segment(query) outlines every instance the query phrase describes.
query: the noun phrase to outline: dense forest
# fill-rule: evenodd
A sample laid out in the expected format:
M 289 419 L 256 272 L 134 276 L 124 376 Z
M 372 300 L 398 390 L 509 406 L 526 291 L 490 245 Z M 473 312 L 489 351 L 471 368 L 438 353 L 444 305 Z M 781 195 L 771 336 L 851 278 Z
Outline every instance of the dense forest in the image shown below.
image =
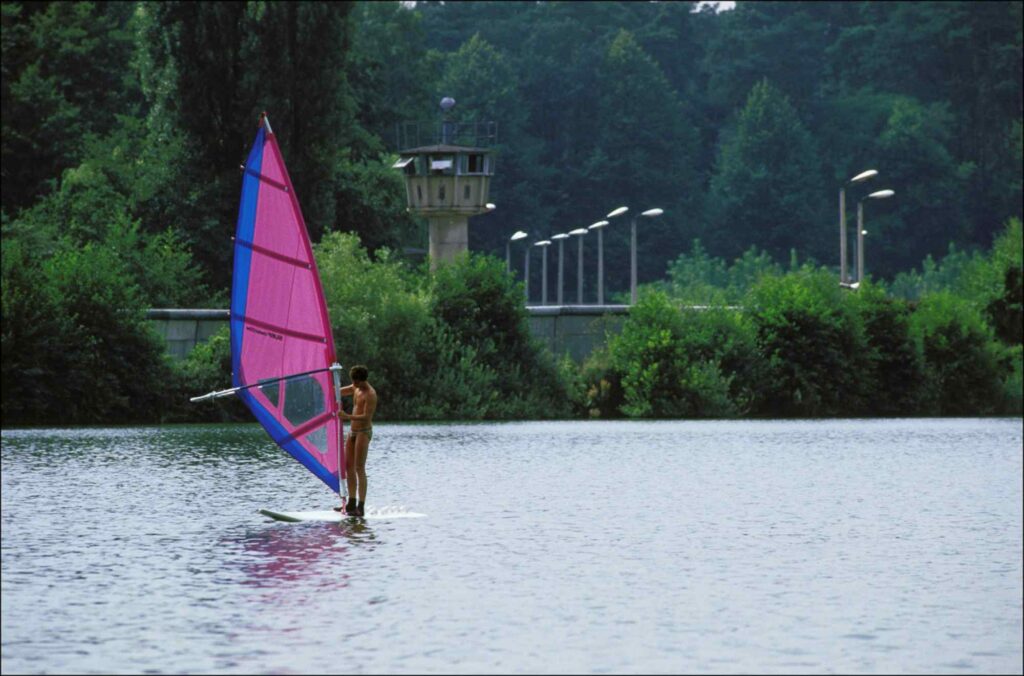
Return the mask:
M 838 191 L 852 176 L 872 167 L 879 177 L 846 189 L 849 213 L 870 190 L 893 189 L 895 198 L 867 204 L 868 276 L 914 301 L 937 258 L 987 256 L 1022 212 L 1022 2 L 740 2 L 729 12 L 690 3 L 584 2 L 337 2 L 5 2 L 2 6 L 2 187 L 4 420 L 42 420 L 71 399 L 78 421 L 127 420 L 164 407 L 151 382 L 186 376 L 168 369 L 139 314 L 146 307 L 225 307 L 230 273 L 230 245 L 238 202 L 239 170 L 262 110 L 272 118 L 313 238 L 326 251 L 341 233 L 353 234 L 367 259 L 413 268 L 402 252 L 424 248 L 426 227 L 407 213 L 401 176 L 390 168 L 399 149 L 395 126 L 404 121 L 437 122 L 440 97 L 455 97 L 457 120 L 497 122 L 497 170 L 490 193 L 497 210 L 471 220 L 470 249 L 502 257 L 509 234 L 524 229 L 535 240 L 595 222 L 617 206 L 664 208 L 665 215 L 640 224 L 640 279 L 684 299 L 679 286 L 698 260 L 728 272 L 750 259 L 797 274 L 803 264 L 838 270 Z M 446 327 L 431 334 L 450 348 L 453 365 L 487 347 L 460 341 L 441 298 L 480 271 L 469 264 L 446 285 L 434 279 L 428 313 Z M 628 229 L 615 222 L 604 232 L 608 285 L 612 298 L 628 289 Z M 1012 287 L 1013 261 L 994 273 Z M 978 306 L 987 309 L 1001 293 L 993 291 Z M 575 247 L 566 247 L 567 266 L 575 266 Z M 593 253 L 583 260 L 592 280 Z

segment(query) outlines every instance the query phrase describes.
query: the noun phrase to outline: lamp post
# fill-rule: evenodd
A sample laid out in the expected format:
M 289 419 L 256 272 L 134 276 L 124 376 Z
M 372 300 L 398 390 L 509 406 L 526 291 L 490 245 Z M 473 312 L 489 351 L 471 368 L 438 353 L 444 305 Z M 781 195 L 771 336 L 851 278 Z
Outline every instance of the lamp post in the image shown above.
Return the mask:
M 629 209 L 625 206 L 621 206 L 609 212 L 606 216 L 606 219 L 611 219 L 621 215 L 627 213 Z
M 635 305 L 637 302 L 638 291 L 637 290 L 637 256 L 636 233 L 636 217 L 631 218 L 631 304 Z M 652 208 L 641 213 L 641 216 L 648 217 L 656 217 L 661 215 L 665 212 L 660 208 Z
M 578 228 L 567 233 L 573 236 L 578 236 L 578 263 L 577 304 L 583 305 L 583 237 L 588 231 L 584 228 Z
M 598 270 L 597 274 L 598 284 L 597 302 L 600 306 L 604 304 L 604 277 L 603 254 L 603 228 L 609 224 L 608 220 L 603 220 L 588 226 L 587 230 L 596 230 L 598 235 Z
M 547 274 L 546 270 L 547 260 L 547 247 L 553 243 L 549 240 L 543 240 L 534 243 L 534 246 L 542 247 L 542 305 L 547 305 L 548 294 L 547 289 Z
M 638 295 L 637 288 L 637 259 L 636 228 L 637 222 L 635 216 L 631 218 L 630 249 L 630 259 L 631 277 L 630 288 L 631 304 L 636 304 Z M 664 210 L 660 208 L 654 208 L 644 211 L 639 215 L 650 218 L 659 216 L 663 214 Z M 606 218 L 612 218 L 625 213 L 628 211 L 628 207 L 622 206 L 609 213 Z
M 525 305 L 529 305 L 529 268 L 531 247 L 528 245 L 524 247 L 524 287 Z
M 566 233 L 560 233 L 552 236 L 551 240 L 557 240 L 559 244 L 559 260 L 558 273 L 557 304 L 563 306 L 563 291 L 564 285 L 563 281 L 564 263 L 564 242 L 570 235 Z
M 864 171 L 850 179 L 840 187 L 839 198 L 840 234 L 840 284 L 846 286 L 849 282 L 847 271 L 847 240 L 845 194 L 845 190 L 847 186 L 862 182 L 878 175 L 878 171 L 873 169 Z
M 863 282 L 864 266 L 864 242 L 863 237 L 868 233 L 863 227 L 863 202 L 868 199 L 885 199 L 894 196 L 894 191 L 890 189 L 885 189 L 874 192 L 858 200 L 857 211 L 857 281 L 858 285 Z
M 506 266 L 507 272 L 511 272 L 510 245 L 512 241 L 516 241 L 524 238 L 528 236 L 524 231 L 517 231 L 506 241 Z

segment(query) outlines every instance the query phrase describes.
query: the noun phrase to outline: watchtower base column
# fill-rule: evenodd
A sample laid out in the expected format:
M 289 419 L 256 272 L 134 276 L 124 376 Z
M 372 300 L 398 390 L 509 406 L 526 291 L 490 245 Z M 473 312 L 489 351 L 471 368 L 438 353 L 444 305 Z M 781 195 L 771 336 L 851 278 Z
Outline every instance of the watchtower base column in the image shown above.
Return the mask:
M 429 254 L 431 271 L 436 270 L 438 264 L 453 262 L 459 254 L 468 251 L 468 216 L 449 215 L 429 217 Z

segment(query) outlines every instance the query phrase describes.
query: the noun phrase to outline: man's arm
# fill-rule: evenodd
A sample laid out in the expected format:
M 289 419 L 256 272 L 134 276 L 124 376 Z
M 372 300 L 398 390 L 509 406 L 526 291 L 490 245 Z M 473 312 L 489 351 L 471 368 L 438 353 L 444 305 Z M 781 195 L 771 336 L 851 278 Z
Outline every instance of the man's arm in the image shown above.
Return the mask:
M 350 385 L 341 388 L 340 392 L 340 396 L 344 397 L 345 396 L 353 396 L 354 390 L 354 386 Z

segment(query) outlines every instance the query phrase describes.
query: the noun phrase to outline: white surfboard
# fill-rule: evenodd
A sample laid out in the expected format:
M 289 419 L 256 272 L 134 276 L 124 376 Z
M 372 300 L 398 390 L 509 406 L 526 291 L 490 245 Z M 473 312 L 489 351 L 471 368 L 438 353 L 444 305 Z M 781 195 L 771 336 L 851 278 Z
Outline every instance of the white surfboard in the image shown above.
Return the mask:
M 331 510 L 325 511 L 279 512 L 260 508 L 259 513 L 278 521 L 289 522 L 340 522 L 355 519 L 377 520 L 407 518 L 422 518 L 427 515 L 420 513 L 403 511 L 377 510 L 367 511 L 363 517 L 356 517 Z

